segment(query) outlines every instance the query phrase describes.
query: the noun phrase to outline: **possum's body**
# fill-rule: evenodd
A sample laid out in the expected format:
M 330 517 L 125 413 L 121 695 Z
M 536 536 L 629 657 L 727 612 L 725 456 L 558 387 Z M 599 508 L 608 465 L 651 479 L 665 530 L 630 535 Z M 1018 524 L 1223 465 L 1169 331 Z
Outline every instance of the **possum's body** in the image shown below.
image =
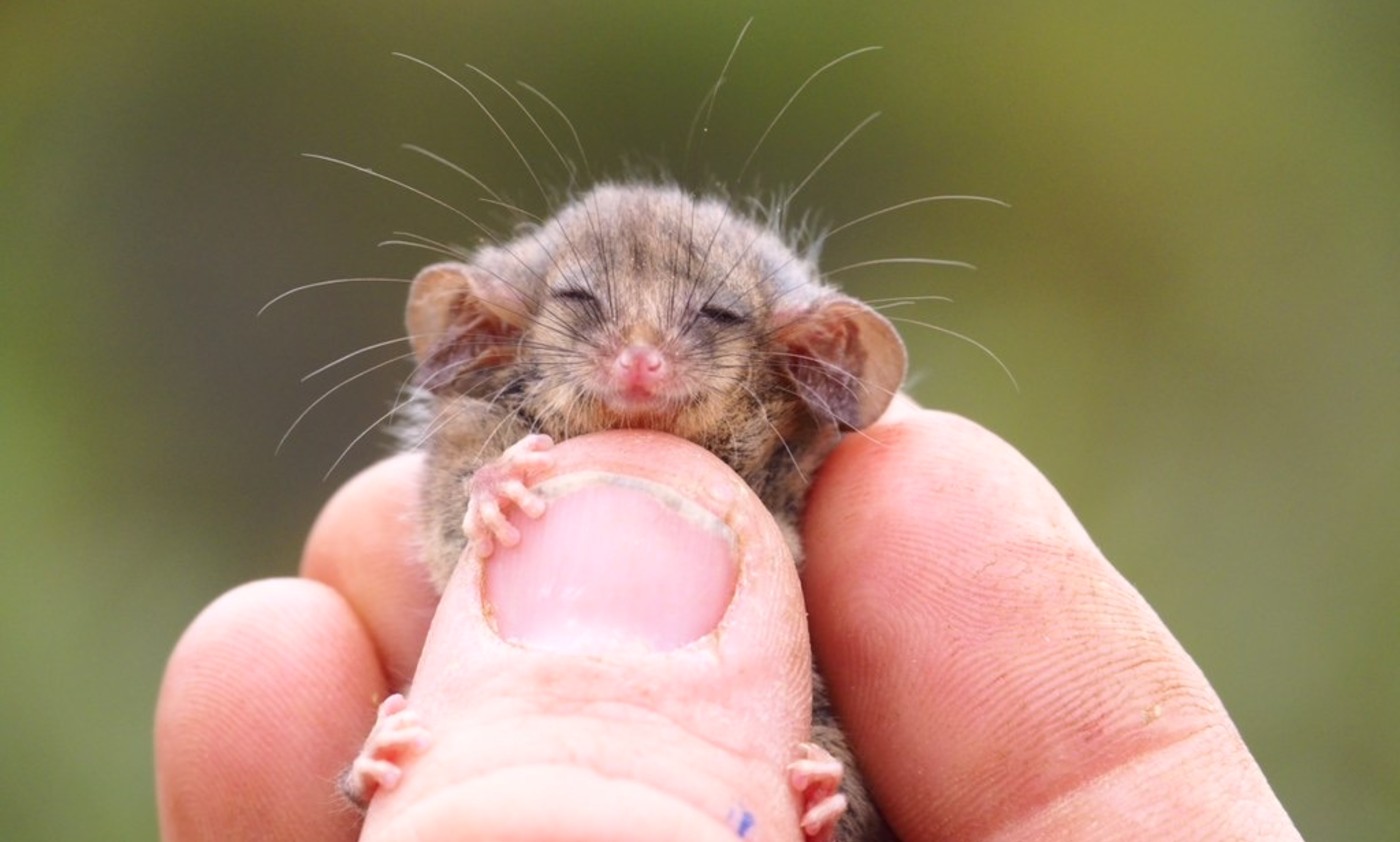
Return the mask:
M 796 253 L 779 234 L 717 199 L 698 199 L 676 187 L 630 184 L 598 186 L 508 241 L 483 246 L 465 262 L 430 265 L 414 281 L 407 310 L 408 331 L 420 366 L 417 403 L 423 423 L 414 435 L 428 454 L 424 507 L 425 556 L 435 583 L 442 588 L 469 543 L 463 524 L 469 504 L 466 482 L 525 436 L 542 433 L 556 440 L 609 428 L 646 428 L 681 436 L 712 451 L 744 478 L 787 532 L 795 560 L 803 559 L 797 529 L 809 480 L 845 430 L 861 429 L 880 416 L 901 384 L 906 366 L 904 347 L 891 325 L 875 311 L 823 284 L 814 262 Z M 843 791 L 851 804 L 835 835 L 842 840 L 881 839 L 883 823 L 865 794 L 818 677 L 815 684 L 814 739 L 848 766 Z

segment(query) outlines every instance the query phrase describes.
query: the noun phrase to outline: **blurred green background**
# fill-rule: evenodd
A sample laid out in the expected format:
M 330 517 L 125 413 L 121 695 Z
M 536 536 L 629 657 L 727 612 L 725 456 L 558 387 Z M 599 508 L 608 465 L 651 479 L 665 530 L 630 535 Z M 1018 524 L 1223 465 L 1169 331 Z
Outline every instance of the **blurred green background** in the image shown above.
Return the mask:
M 367 435 L 323 481 L 342 449 L 388 407 L 406 365 L 363 378 L 318 405 L 275 456 L 275 444 L 306 405 L 364 362 L 299 383 L 304 372 L 399 331 L 403 287 L 359 283 L 298 294 L 256 317 L 260 305 L 295 285 L 344 276 L 410 277 L 430 254 L 375 245 L 398 229 L 467 244 L 473 232 L 424 199 L 300 153 L 332 154 L 395 175 L 491 218 L 465 180 L 399 146 L 415 142 L 460 163 L 527 208 L 542 209 L 524 170 L 481 112 L 446 81 L 390 53 L 403 50 L 462 75 L 465 61 L 541 88 L 574 119 L 596 176 L 624 173 L 623 162 L 683 170 L 686 129 L 746 18 L 756 13 L 690 168 L 731 180 L 772 114 L 813 68 L 857 46 L 884 45 L 816 81 L 765 144 L 753 167 L 760 190 L 794 184 L 868 112 L 884 112 L 813 180 L 798 203 L 830 224 L 921 194 L 975 192 L 1014 205 L 935 203 L 884 216 L 831 241 L 827 266 L 896 255 L 968 259 L 979 271 L 888 265 L 843 274 L 844 285 L 864 296 L 949 295 L 895 312 L 969 335 L 998 353 L 1021 387 L 972 345 L 907 324 L 919 399 L 975 418 L 1019 446 L 1057 484 L 1111 558 L 1147 596 L 1208 673 L 1301 831 L 1315 839 L 1394 839 L 1400 820 L 1400 68 L 1400 5 L 1393 3 L 958 4 L 622 3 L 34 2 L 9 0 L 0 11 L 0 450 L 4 487 L 0 518 L 0 839 L 17 840 L 153 839 L 150 721 L 164 659 L 186 623 L 219 592 L 252 578 L 292 573 L 307 526 L 333 488 L 388 449 L 387 436 Z M 562 172 L 502 96 L 475 85 L 556 184 Z

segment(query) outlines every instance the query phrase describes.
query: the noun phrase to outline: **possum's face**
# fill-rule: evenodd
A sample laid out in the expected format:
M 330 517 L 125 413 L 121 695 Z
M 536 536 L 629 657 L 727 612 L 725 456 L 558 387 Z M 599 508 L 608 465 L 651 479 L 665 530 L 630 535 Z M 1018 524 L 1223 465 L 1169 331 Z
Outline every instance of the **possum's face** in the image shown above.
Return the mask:
M 697 441 L 709 439 L 739 418 L 789 406 L 846 429 L 864 427 L 881 413 L 904 377 L 904 347 L 890 324 L 871 309 L 820 284 L 814 266 L 796 256 L 772 232 L 715 200 L 698 200 L 674 188 L 634 185 L 597 188 L 563 209 L 554 218 L 507 243 L 482 249 L 470 263 L 437 264 L 420 272 L 409 298 L 408 325 L 428 391 L 498 402 L 525 414 L 533 426 L 560 438 L 611 428 L 652 428 Z
M 758 411 L 758 392 L 773 380 L 768 307 L 756 288 L 720 274 L 725 267 L 709 267 L 699 276 L 688 276 L 683 266 L 667 265 L 654 250 L 626 267 L 596 261 L 554 274 L 520 343 L 520 359 L 530 376 L 524 386 L 523 406 L 536 419 L 551 419 L 563 435 L 620 427 L 656 429 L 695 439 L 739 413 Z

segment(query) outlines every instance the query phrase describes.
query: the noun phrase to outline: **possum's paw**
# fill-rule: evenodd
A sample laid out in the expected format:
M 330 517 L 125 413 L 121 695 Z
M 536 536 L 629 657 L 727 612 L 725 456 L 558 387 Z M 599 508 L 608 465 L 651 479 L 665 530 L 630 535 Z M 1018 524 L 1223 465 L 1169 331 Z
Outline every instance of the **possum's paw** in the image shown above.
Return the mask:
M 393 789 L 403 773 L 397 759 L 409 751 L 420 751 L 427 746 L 429 734 L 413 711 L 407 709 L 407 700 L 400 694 L 392 694 L 379 705 L 376 722 L 359 754 L 340 782 L 340 789 L 347 799 L 361 809 L 365 809 L 377 789 Z
M 547 435 L 531 434 L 510 447 L 496 460 L 478 469 L 465 483 L 469 498 L 463 526 L 472 553 L 481 560 L 489 557 L 496 545 L 511 547 L 520 541 L 520 533 L 507 519 L 508 507 L 513 505 L 532 518 L 539 518 L 545 510 L 545 501 L 525 485 L 531 475 L 552 465 L 555 457 L 547 451 L 554 445 L 552 439 Z
M 803 743 L 798 746 L 799 758 L 788 766 L 788 782 L 800 799 L 804 810 L 800 823 L 807 842 L 832 842 L 838 821 L 847 810 L 847 798 L 840 791 L 844 772 L 843 764 L 822 747 L 814 743 Z

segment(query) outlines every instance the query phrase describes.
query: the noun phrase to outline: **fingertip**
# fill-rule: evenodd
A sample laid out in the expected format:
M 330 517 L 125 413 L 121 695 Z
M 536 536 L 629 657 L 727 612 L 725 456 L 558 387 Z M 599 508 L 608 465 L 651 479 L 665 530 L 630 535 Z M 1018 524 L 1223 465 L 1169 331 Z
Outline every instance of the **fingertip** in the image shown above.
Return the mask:
M 806 584 L 810 597 L 813 637 L 834 698 L 879 799 L 901 831 L 968 838 L 1019 823 L 1035 827 L 1036 812 L 1113 769 L 1124 767 L 1202 731 L 1234 732 L 1208 682 L 1139 594 L 1108 564 L 1051 483 L 1011 446 L 971 421 L 944 413 L 922 411 L 876 424 L 866 437 L 848 437 L 826 466 L 808 505 Z M 1092 798 L 1081 804 L 1081 817 L 1107 805 Z
M 297 838 L 353 839 L 359 818 L 333 800 L 333 780 L 349 761 L 370 720 L 373 699 L 385 689 L 371 642 L 349 607 L 330 589 L 310 581 L 283 579 L 249 583 L 225 594 L 205 609 L 187 629 L 169 659 L 157 706 L 155 736 L 158 806 L 164 840 Z

